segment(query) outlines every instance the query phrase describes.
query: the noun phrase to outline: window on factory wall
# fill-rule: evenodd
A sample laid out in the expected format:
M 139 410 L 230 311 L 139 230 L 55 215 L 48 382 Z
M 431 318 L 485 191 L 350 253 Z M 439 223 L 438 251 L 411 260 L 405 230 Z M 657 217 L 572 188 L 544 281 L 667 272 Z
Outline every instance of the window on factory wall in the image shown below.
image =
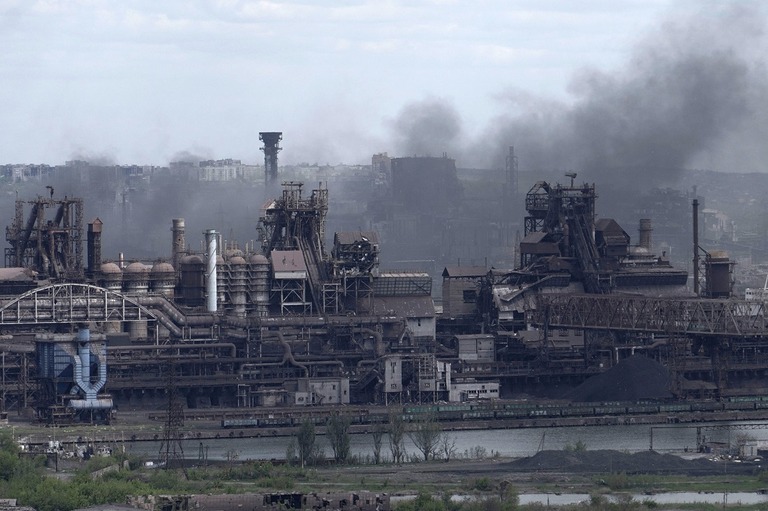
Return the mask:
M 464 290 L 463 293 L 463 302 L 466 303 L 475 303 L 477 300 L 477 291 L 475 290 Z

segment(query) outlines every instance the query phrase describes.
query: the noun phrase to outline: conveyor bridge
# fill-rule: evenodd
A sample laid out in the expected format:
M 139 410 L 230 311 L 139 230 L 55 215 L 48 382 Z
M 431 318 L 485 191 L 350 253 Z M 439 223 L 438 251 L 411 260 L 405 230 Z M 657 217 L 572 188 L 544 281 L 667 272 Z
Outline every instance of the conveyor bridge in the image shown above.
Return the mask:
M 657 298 L 630 296 L 564 294 L 560 295 L 538 295 L 535 300 L 535 308 L 530 311 L 532 324 L 544 327 L 585 329 L 590 330 L 617 330 L 674 335 L 748 337 L 768 337 L 766 305 L 760 302 L 731 299 Z

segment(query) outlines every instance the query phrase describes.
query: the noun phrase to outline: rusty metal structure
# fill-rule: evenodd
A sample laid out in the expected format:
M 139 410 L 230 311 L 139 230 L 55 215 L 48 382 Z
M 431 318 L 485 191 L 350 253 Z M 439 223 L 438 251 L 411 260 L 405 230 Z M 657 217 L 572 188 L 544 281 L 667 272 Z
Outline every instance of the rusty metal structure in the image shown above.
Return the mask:
M 525 197 L 526 212 L 517 268 L 447 267 L 443 272 L 443 312 L 433 305 L 431 275 L 415 271 L 384 271 L 378 266 L 383 244 L 376 231 L 325 232 L 330 190 L 321 186 L 306 193 L 302 183 L 283 182 L 281 195 L 264 203 L 257 225 L 261 250 L 219 243 L 220 230 L 206 229 L 206 253 L 197 253 L 186 245 L 183 219 L 172 219 L 170 253 L 165 260 L 122 262 L 101 261 L 100 232 L 110 227 L 96 220 L 89 225 L 88 266 L 84 272 L 79 248 L 82 201 L 37 198 L 27 221 L 20 212 L 8 230 L 7 262 L 35 273 L 13 272 L 13 287 L 1 282 L 10 268 L 0 271 L 0 349 L 3 355 L 3 405 L 6 410 L 34 408 L 41 419 L 58 423 L 91 417 L 111 403 L 161 410 L 169 408 L 169 367 L 173 367 L 172 387 L 186 409 L 243 409 L 353 404 L 362 406 L 528 396 L 552 396 L 604 372 L 638 352 L 664 365 L 671 372 L 671 392 L 677 397 L 719 398 L 742 395 L 762 386 L 761 373 L 768 366 L 765 303 L 730 298 L 730 262 L 725 254 L 708 252 L 703 297 L 690 291 L 687 272 L 672 267 L 665 255 L 653 254 L 651 219 L 639 219 L 638 243 L 612 218 L 597 218 L 595 185 L 574 185 L 575 173 L 567 186 L 536 182 Z M 93 347 L 89 358 L 79 351 L 79 332 L 86 328 L 105 346 L 106 363 L 91 364 L 86 377 L 76 369 L 102 355 Z M 182 412 L 175 407 L 168 415 L 176 425 Z M 44 213 L 54 207 L 58 213 L 48 221 Z
M 30 201 L 16 200 L 14 222 L 6 228 L 6 239 L 9 245 L 5 252 L 5 266 L 29 268 L 45 278 L 75 280 L 83 280 L 83 206 L 82 199 L 73 198 L 53 199 L 53 188 L 50 188 L 50 198 L 39 197 Z M 28 213 L 25 217 L 25 206 L 29 207 Z

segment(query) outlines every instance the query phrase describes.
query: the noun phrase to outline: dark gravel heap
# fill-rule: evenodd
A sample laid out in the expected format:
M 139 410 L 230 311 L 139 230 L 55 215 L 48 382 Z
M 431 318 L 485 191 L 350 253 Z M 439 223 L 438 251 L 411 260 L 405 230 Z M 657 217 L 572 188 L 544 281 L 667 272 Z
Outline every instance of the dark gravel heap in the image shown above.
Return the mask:
M 631 454 L 613 450 L 577 451 L 542 451 L 531 457 L 505 463 L 504 468 L 512 472 L 525 471 L 590 473 L 665 474 L 688 474 L 695 475 L 720 474 L 724 472 L 723 461 L 711 461 L 705 458 L 687 459 L 669 454 L 663 454 L 653 451 L 647 451 Z M 728 464 L 727 473 L 741 472 L 750 472 L 761 469 L 749 464 Z
M 670 385 L 670 375 L 666 368 L 657 362 L 641 355 L 635 355 L 621 361 L 615 366 L 603 373 L 589 378 L 580 385 L 567 393 L 564 397 L 575 402 L 605 402 L 626 401 L 633 402 L 645 399 L 657 400 L 671 398 Z

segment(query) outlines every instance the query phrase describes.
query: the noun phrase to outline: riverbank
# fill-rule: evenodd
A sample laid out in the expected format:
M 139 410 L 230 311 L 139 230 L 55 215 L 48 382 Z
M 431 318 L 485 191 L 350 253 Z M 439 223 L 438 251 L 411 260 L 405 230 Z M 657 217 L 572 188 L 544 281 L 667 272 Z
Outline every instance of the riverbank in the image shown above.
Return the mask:
M 547 430 L 551 428 L 633 427 L 649 427 L 675 426 L 696 428 L 709 423 L 731 423 L 768 420 L 768 409 L 738 410 L 715 412 L 682 412 L 671 414 L 650 414 L 590 417 L 559 417 L 457 421 L 442 421 L 441 427 L 444 432 L 465 432 L 496 430 Z M 155 442 L 162 439 L 164 422 L 162 414 L 155 411 L 134 410 L 116 412 L 110 425 L 79 424 L 60 426 L 47 426 L 10 413 L 6 427 L 11 429 L 15 438 L 24 438 L 29 445 L 38 447 L 47 445 L 53 439 L 64 443 L 87 442 L 95 444 L 113 444 L 129 442 Z M 204 412 L 198 411 L 187 411 L 183 426 L 180 430 L 181 439 L 189 441 L 205 441 L 223 439 L 252 439 L 293 437 L 296 433 L 298 426 L 235 427 L 223 428 L 219 417 L 228 414 L 226 410 Z M 350 432 L 354 435 L 367 435 L 373 431 L 374 425 L 351 425 Z M 695 441 L 681 444 L 678 449 L 695 448 Z M 320 424 L 317 428 L 318 434 L 324 434 L 324 426 Z

